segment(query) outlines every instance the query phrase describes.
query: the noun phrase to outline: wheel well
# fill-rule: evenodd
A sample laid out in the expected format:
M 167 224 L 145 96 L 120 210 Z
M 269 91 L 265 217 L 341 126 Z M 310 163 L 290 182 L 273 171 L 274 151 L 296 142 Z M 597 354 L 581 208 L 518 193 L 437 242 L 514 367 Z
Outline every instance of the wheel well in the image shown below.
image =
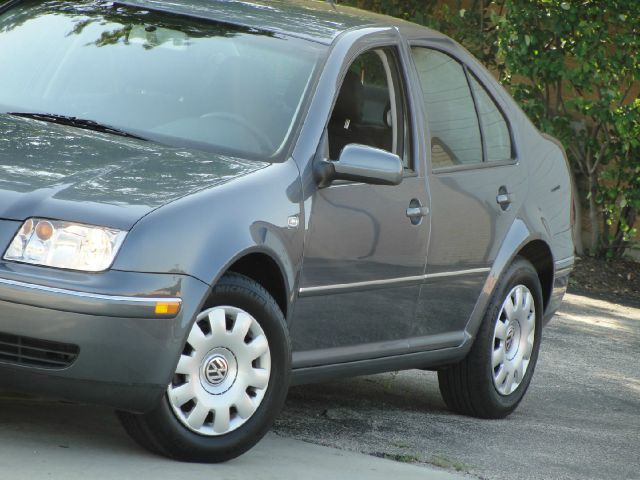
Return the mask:
M 228 268 L 228 271 L 234 272 L 250 278 L 260 284 L 274 299 L 282 311 L 285 317 L 287 316 L 288 297 L 284 279 L 281 270 L 275 261 L 267 255 L 262 253 L 251 253 L 239 259 Z
M 553 282 L 553 257 L 550 249 L 544 241 L 538 240 L 534 240 L 521 249 L 518 255 L 528 260 L 533 265 L 537 272 L 541 284 L 544 308 L 546 308 L 551 297 Z

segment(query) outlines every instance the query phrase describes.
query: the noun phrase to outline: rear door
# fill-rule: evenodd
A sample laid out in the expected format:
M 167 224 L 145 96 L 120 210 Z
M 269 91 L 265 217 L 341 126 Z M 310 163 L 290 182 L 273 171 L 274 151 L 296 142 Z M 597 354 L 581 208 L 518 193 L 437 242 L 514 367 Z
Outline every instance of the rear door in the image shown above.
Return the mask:
M 301 277 L 299 298 L 296 303 L 292 332 L 295 367 L 301 367 L 406 353 L 414 324 L 415 308 L 425 267 L 430 225 L 424 214 L 429 207 L 423 168 L 417 168 L 412 142 L 414 135 L 405 83 L 407 72 L 399 46 L 394 41 L 371 48 L 363 48 L 353 61 L 345 65 L 339 94 L 325 133 L 325 141 L 319 147 L 318 156 L 336 161 L 343 146 L 352 143 L 364 144 L 397 153 L 404 161 L 405 170 L 402 184 L 395 186 L 380 186 L 349 182 L 340 182 L 316 191 L 313 197 Z M 397 34 L 386 34 L 389 38 L 397 39 Z
M 425 283 L 420 291 L 415 332 L 416 337 L 436 335 L 463 339 L 463 331 L 487 278 L 489 270 L 525 196 L 527 185 L 525 171 L 518 161 L 512 131 L 500 105 L 485 86 L 471 69 L 451 51 L 425 43 L 412 45 L 412 56 L 416 68 L 426 119 L 424 137 L 428 145 L 426 151 L 430 152 L 428 181 L 431 194 L 432 226 Z

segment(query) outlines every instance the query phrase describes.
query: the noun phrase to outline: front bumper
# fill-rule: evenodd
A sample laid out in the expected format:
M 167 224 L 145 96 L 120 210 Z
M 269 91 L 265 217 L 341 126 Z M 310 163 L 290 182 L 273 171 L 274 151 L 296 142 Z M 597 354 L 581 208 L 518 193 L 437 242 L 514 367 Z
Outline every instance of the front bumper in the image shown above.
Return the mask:
M 145 412 L 155 406 L 170 380 L 192 320 L 197 313 L 208 291 L 208 285 L 190 276 L 167 274 L 151 274 L 116 271 L 93 274 L 65 271 L 6 262 L 0 264 L 0 378 L 4 389 L 103 405 L 135 412 Z M 178 301 L 182 303 L 177 314 L 155 314 L 156 302 Z M 50 346 L 51 350 L 75 351 L 66 364 L 56 354 L 45 350 Z M 52 362 L 41 362 L 42 357 L 53 358 Z

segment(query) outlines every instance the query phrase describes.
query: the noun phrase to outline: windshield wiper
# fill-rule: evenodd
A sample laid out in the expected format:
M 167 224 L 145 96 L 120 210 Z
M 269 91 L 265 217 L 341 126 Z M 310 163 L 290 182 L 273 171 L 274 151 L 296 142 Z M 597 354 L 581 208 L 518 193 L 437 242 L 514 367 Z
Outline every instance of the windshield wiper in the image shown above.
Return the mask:
M 102 124 L 93 120 L 83 119 L 78 117 L 44 113 L 20 112 L 8 112 L 8 114 L 16 116 L 28 118 L 81 128 L 132 138 L 142 140 L 148 140 L 139 136 L 119 129 L 114 127 Z

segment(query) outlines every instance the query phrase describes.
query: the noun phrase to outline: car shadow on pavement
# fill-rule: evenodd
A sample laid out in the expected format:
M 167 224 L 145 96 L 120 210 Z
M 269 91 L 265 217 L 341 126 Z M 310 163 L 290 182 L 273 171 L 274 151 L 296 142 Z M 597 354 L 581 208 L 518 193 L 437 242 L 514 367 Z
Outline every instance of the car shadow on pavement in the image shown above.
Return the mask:
M 285 407 L 274 428 L 277 433 L 322 444 L 343 447 L 338 439 L 342 436 L 354 437 L 354 450 L 357 450 L 357 437 L 359 433 L 382 431 L 386 430 L 389 435 L 393 436 L 393 429 L 386 428 L 385 424 L 399 417 L 419 416 L 427 412 L 433 416 L 457 417 L 446 408 L 440 394 L 436 374 L 432 372 L 412 370 L 360 377 L 319 384 L 296 386 L 290 389 Z
M 299 402 L 304 402 L 307 407 L 321 413 L 328 409 L 333 405 L 338 404 L 359 409 L 364 408 L 373 408 L 396 409 L 415 411 L 421 411 L 426 409 L 430 411 L 446 411 L 445 405 L 440 395 L 435 373 L 430 374 L 420 382 L 410 381 L 410 377 L 404 372 L 392 372 L 394 373 L 367 376 L 335 381 L 321 384 L 291 387 L 286 405 L 291 406 Z

